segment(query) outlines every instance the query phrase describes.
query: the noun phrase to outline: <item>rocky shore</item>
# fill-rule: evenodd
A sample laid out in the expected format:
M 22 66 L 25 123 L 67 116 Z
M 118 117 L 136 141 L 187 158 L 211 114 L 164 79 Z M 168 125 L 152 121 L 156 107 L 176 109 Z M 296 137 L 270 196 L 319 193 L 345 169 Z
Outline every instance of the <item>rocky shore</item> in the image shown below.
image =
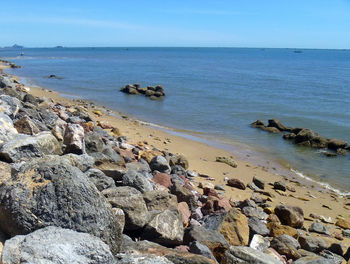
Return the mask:
M 216 150 L 204 144 L 185 140 L 145 126 L 125 116 L 120 118 L 114 117 L 111 112 L 90 102 L 67 100 L 53 92 L 26 87 L 13 77 L 1 72 L 0 83 L 0 165 L 2 172 L 0 187 L 0 234 L 3 244 L 1 263 L 120 263 L 226 263 L 350 263 L 350 199 L 325 190 L 304 186 L 296 179 L 289 179 L 270 173 L 268 169 L 240 161 L 223 150 Z
M 137 83 L 132 85 L 130 84 L 128 84 L 124 87 L 119 90 L 122 92 L 131 95 L 138 95 L 140 94 L 145 96 L 146 97 L 151 99 L 152 100 L 156 100 L 163 99 L 165 96 L 165 94 L 163 86 L 159 85 L 155 86 L 148 86 L 145 88 L 141 87 L 140 84 Z

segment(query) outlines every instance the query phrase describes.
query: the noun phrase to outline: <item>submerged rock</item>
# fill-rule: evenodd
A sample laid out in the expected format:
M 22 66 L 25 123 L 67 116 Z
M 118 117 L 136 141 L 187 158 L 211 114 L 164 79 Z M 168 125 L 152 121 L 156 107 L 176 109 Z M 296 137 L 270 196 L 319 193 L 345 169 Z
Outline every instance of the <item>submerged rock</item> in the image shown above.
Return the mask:
M 19 235 L 7 240 L 2 251 L 1 262 L 5 264 L 32 263 L 50 263 L 54 264 L 69 263 L 84 264 L 88 263 L 105 264 L 115 264 L 114 258 L 108 246 L 98 238 L 88 234 L 58 227 L 50 226 L 36 231 L 27 235 Z

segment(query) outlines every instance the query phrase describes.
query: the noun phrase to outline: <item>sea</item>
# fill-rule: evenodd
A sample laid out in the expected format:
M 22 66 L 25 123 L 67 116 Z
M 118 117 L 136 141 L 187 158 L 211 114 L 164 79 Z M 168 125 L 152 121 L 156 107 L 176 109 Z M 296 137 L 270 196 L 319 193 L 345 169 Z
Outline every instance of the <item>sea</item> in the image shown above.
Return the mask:
M 340 156 L 330 158 L 323 155 L 323 150 L 312 149 L 295 145 L 282 139 L 282 134 L 272 134 L 250 127 L 251 123 L 259 119 L 266 121 L 275 117 L 287 126 L 309 128 L 328 138 L 337 138 L 350 142 L 350 50 L 284 49 L 252 48 L 126 48 L 27 48 L 20 50 L 0 49 L 0 56 L 22 66 L 20 69 L 7 69 L 7 73 L 18 75 L 29 84 L 55 90 L 68 97 L 92 100 L 99 104 L 132 116 L 142 121 L 161 127 L 174 129 L 195 138 L 223 146 L 227 149 L 246 157 L 258 156 L 267 160 L 273 160 L 296 173 L 349 194 L 350 188 L 350 155 Z M 139 82 L 142 87 L 160 85 L 164 87 L 166 96 L 163 100 L 153 101 L 143 96 L 133 96 L 119 92 L 122 86 Z M 56 79 L 46 78 L 52 74 L 62 78 Z

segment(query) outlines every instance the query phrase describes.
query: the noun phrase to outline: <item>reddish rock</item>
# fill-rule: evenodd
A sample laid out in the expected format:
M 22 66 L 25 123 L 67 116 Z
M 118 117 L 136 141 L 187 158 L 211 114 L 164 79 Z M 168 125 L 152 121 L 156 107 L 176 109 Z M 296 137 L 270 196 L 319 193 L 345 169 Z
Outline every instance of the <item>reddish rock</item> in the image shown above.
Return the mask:
M 201 210 L 203 214 L 204 215 L 208 215 L 214 212 L 215 211 L 214 204 L 214 200 L 208 200 L 203 206 L 201 209 Z
M 172 185 L 171 180 L 171 178 L 169 174 L 163 173 L 154 173 L 152 180 L 154 182 L 164 186 L 164 187 L 168 188 Z
M 229 211 L 232 207 L 229 200 L 225 197 L 219 200 L 214 201 L 214 210 L 216 211 L 220 210 Z
M 183 222 L 185 227 L 186 226 L 188 225 L 191 214 L 191 212 L 190 212 L 188 204 L 185 202 L 180 202 L 179 204 L 178 202 L 177 208 L 180 213 L 182 216 Z
M 246 188 L 245 184 L 240 180 L 239 179 L 231 178 L 233 179 L 229 179 L 227 183 L 228 186 L 237 188 L 243 190 L 247 189 Z
M 119 149 L 118 149 L 117 153 L 118 152 L 120 156 L 124 158 L 124 160 L 129 161 L 129 162 L 135 160 L 135 156 L 131 150 L 127 150 Z
M 210 188 L 204 188 L 203 190 L 203 194 L 207 196 L 213 196 L 219 198 L 218 194 L 217 193 L 214 189 Z

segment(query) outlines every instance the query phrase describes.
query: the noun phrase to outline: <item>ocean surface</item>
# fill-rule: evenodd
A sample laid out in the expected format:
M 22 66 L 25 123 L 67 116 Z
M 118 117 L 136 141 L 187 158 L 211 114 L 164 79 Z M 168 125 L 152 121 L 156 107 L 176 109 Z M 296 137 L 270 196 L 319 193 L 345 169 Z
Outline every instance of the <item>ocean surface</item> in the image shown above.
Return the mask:
M 73 97 L 90 99 L 111 108 L 131 115 L 145 121 L 165 126 L 198 132 L 203 136 L 223 142 L 241 142 L 241 151 L 253 149 L 267 158 L 272 158 L 318 181 L 328 183 L 343 191 L 350 191 L 350 155 L 333 158 L 326 158 L 317 150 L 296 146 L 282 139 L 282 134 L 270 134 L 250 127 L 250 123 L 258 119 L 265 121 L 271 118 L 276 118 L 282 121 L 286 126 L 310 128 L 326 137 L 342 139 L 350 142 L 350 50 L 319 50 L 220 48 L 59 48 L 39 49 L 0 50 L 0 57 L 9 59 L 24 68 L 6 71 L 26 78 L 29 83 L 58 91 Z M 132 96 L 121 93 L 119 89 L 127 83 L 139 83 L 143 86 L 162 84 L 165 90 L 167 97 L 161 101 L 153 101 L 141 96 Z M 46 79 L 49 74 L 54 74 L 64 79 Z M 24 52 L 24 56 L 19 56 L 20 52 Z

